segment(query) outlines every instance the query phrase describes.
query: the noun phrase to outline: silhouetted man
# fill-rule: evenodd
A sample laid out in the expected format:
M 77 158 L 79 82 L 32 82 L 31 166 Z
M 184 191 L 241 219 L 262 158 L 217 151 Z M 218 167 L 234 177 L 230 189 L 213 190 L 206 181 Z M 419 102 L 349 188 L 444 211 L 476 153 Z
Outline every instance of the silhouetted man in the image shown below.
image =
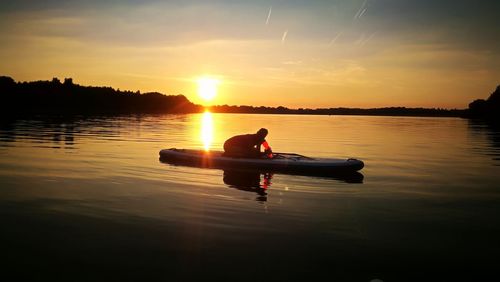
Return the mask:
M 259 158 L 263 156 L 260 150 L 260 146 L 263 145 L 265 148 L 265 155 L 270 158 L 272 158 L 272 151 L 267 142 L 265 138 L 268 134 L 268 129 L 262 128 L 255 134 L 239 135 L 232 137 L 225 141 L 224 146 L 224 155 L 230 157 L 253 158 Z

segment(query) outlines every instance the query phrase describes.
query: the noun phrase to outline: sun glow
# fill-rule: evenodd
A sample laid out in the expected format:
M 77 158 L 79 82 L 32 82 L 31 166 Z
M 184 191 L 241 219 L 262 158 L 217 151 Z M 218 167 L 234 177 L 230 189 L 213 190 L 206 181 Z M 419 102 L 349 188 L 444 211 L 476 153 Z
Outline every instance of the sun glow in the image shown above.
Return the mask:
M 219 83 L 219 80 L 213 78 L 207 77 L 202 77 L 197 80 L 198 88 L 198 94 L 202 99 L 206 101 L 210 101 L 214 99 L 217 93 L 217 87 Z
M 213 124 L 213 120 L 211 112 L 207 111 L 203 114 L 202 118 L 201 131 L 201 139 L 203 143 L 205 151 L 209 152 L 213 139 L 213 132 L 214 128 Z

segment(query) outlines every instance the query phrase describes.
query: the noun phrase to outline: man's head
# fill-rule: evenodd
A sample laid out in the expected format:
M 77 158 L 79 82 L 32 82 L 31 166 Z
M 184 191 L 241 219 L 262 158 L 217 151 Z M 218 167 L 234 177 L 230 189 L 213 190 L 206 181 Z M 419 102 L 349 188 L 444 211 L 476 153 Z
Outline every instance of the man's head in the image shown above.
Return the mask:
M 262 128 L 258 130 L 257 135 L 262 138 L 264 139 L 268 134 L 268 130 L 264 128 Z

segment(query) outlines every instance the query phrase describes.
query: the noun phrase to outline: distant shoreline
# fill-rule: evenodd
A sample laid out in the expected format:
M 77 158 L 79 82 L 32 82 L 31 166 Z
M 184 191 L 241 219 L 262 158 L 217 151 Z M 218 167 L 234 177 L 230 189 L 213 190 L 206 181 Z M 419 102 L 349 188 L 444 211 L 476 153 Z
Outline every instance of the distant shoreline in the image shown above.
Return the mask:
M 263 107 L 241 106 L 222 106 L 218 105 L 216 106 L 207 107 L 212 113 L 230 113 L 253 114 L 282 114 L 305 115 L 331 115 L 370 116 L 404 116 L 427 117 L 467 117 L 467 109 L 451 109 L 415 108 L 397 107 L 375 108 L 364 109 L 358 108 L 331 108 L 309 109 L 291 109 L 284 107 Z
M 322 115 L 406 116 L 423 117 L 458 117 L 462 118 L 481 117 L 481 112 L 477 110 L 465 109 L 421 108 L 392 107 L 376 108 L 365 109 L 361 108 L 343 108 L 345 107 L 311 109 L 307 108 L 291 109 L 283 106 L 275 107 L 253 106 L 218 105 L 206 107 L 192 103 L 184 95 L 167 95 L 156 92 L 145 93 L 116 90 L 110 87 L 81 86 L 73 83 L 72 78 L 67 78 L 62 82 L 55 78 L 50 81 L 16 82 L 12 77 L 0 76 L 0 98 L 2 102 L 1 108 L 3 115 L 24 115 L 28 114 L 67 115 L 112 115 L 135 114 L 178 114 L 201 113 L 208 109 L 214 113 L 268 114 Z M 489 102 L 484 100 L 476 100 L 470 105 L 477 105 L 478 101 Z

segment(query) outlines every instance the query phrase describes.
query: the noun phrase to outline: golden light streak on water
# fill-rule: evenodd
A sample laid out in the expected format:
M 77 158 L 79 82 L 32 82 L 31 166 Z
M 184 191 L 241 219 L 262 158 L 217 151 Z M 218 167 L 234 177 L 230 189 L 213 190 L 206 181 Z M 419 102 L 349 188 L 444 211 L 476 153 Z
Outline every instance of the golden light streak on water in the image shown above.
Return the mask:
M 202 117 L 201 132 L 201 139 L 204 145 L 204 149 L 208 152 L 210 149 L 211 145 L 213 141 L 214 130 L 212 113 L 207 110 L 208 111 L 205 111 Z

